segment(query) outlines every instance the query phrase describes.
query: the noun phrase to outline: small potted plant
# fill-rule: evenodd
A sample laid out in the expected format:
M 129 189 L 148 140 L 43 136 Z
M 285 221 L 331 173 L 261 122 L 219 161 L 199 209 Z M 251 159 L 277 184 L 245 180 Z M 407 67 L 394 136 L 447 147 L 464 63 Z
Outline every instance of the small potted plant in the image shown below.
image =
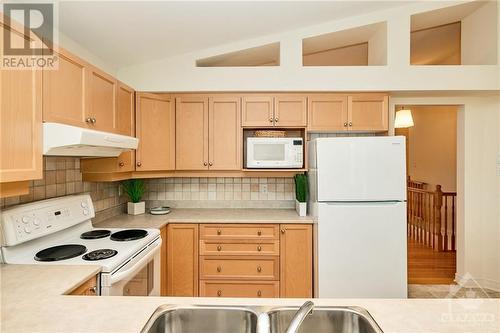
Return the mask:
M 308 188 L 308 182 L 306 174 L 297 174 L 294 178 L 295 182 L 296 202 L 296 210 L 299 216 L 307 216 L 307 210 Z
M 145 214 L 145 202 L 141 200 L 143 196 L 145 191 L 144 184 L 144 180 L 140 179 L 129 179 L 131 180 L 126 180 L 121 183 L 122 188 L 127 195 L 131 201 L 127 203 L 127 210 L 128 214 L 133 215 Z

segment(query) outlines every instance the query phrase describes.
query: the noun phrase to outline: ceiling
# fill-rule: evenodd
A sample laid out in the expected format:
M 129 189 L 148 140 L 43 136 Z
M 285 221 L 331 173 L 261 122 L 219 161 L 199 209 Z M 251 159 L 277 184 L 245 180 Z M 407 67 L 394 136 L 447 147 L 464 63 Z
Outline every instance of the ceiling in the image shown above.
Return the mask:
M 342 18 L 402 5 L 406 1 L 221 1 L 59 1 L 59 29 L 67 36 L 109 64 L 117 69 L 233 42 L 295 29 Z

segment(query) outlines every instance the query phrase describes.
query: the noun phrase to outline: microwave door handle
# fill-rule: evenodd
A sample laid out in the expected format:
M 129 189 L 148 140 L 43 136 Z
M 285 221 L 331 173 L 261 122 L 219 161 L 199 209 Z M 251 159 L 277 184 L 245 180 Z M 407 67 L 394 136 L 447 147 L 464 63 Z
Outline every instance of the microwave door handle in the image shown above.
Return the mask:
M 114 284 L 122 280 L 126 277 L 134 274 L 144 267 L 145 264 L 153 257 L 157 254 L 161 247 L 161 238 L 159 241 L 149 246 L 151 247 L 146 250 L 149 252 L 130 268 L 124 271 L 119 270 L 115 273 L 111 275 L 110 280 L 110 284 Z

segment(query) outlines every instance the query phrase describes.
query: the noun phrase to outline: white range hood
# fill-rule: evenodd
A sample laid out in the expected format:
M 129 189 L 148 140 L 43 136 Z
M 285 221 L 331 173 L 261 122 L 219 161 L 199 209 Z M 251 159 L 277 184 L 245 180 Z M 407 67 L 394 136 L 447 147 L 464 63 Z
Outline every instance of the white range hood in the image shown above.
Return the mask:
M 67 156 L 90 157 L 115 157 L 126 151 L 136 149 L 138 145 L 138 139 L 133 137 L 115 134 L 56 123 L 43 123 L 43 155 L 52 156 Z

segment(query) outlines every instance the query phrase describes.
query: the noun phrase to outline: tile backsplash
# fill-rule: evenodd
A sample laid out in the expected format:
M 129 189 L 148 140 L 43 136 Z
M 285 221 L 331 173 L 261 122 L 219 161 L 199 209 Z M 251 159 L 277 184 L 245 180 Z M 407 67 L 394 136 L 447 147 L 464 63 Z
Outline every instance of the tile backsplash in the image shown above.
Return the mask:
M 119 197 L 118 182 L 112 182 L 108 183 L 100 182 L 86 182 L 82 181 L 82 175 L 80 169 L 80 159 L 73 157 L 45 157 L 43 162 L 44 166 L 43 179 L 32 181 L 30 183 L 29 193 L 26 195 L 0 199 L 0 208 L 3 208 L 19 204 L 68 195 L 84 193 L 89 193 L 93 201 L 96 212 L 101 212 L 108 211 L 108 215 L 114 210 L 117 214 L 124 209 L 123 205 L 128 199 L 124 196 Z
M 175 207 L 200 208 L 282 208 L 293 208 L 295 198 L 293 178 L 233 178 L 229 177 L 219 178 L 202 178 L 171 178 L 151 179 L 146 181 L 146 199 L 150 205 L 159 205 L 164 204 Z

